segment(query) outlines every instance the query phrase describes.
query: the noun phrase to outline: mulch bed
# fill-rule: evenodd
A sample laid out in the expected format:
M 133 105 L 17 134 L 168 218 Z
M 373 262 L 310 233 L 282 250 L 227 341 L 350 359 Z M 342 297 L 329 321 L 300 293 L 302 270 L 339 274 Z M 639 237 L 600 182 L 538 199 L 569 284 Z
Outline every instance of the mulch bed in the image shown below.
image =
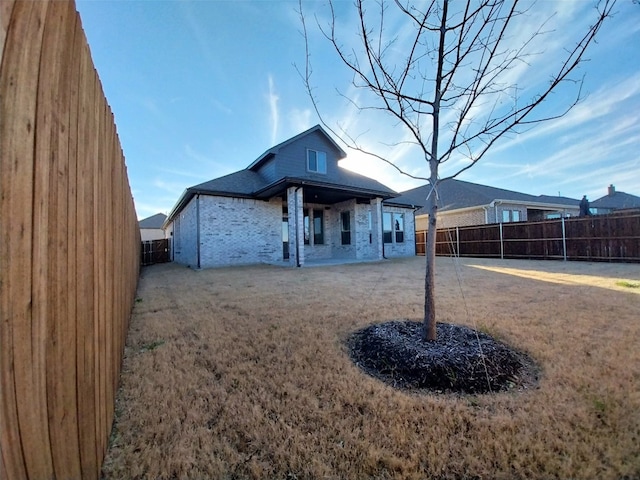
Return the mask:
M 461 325 L 437 323 L 437 340 L 431 342 L 422 340 L 422 323 L 411 321 L 391 321 L 385 323 L 371 325 L 353 333 L 347 340 L 350 355 L 355 364 L 368 374 L 396 388 L 404 390 L 425 390 L 437 393 L 450 393 L 479 394 L 519 389 L 534 388 L 538 382 L 539 368 L 529 356 L 522 352 L 518 351 L 486 334 Z

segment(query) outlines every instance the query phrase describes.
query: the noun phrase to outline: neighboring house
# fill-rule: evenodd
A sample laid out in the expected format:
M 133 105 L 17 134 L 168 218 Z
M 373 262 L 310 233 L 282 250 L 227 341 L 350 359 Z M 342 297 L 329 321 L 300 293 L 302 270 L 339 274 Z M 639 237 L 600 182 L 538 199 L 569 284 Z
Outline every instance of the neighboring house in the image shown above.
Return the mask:
M 165 223 L 166 230 L 173 239 L 173 258 L 175 262 L 198 268 L 255 263 L 285 264 L 296 266 L 315 261 L 379 260 L 386 257 L 415 255 L 415 233 L 413 208 L 394 199 L 398 194 L 379 182 L 340 167 L 337 162 L 347 155 L 320 126 L 316 126 L 268 150 L 245 169 L 189 188 L 181 196 Z
M 438 228 L 522 221 L 535 221 L 552 218 L 579 216 L 579 200 L 569 198 L 540 195 L 536 196 L 472 183 L 455 179 L 446 179 L 439 183 L 437 191 L 430 194 L 437 194 L 438 210 Z M 427 230 L 428 220 L 427 198 L 431 190 L 431 185 L 425 185 L 403 192 L 395 200 L 403 203 L 421 206 L 415 213 L 416 230 Z
M 590 209 L 593 214 L 603 214 L 610 213 L 615 211 L 640 208 L 640 197 L 623 192 L 617 192 L 614 185 L 610 185 L 606 196 L 600 198 L 590 203 Z
M 139 221 L 139 225 L 142 241 L 165 239 L 165 233 L 163 226 L 167 218 L 167 216 L 161 213 L 157 214 Z

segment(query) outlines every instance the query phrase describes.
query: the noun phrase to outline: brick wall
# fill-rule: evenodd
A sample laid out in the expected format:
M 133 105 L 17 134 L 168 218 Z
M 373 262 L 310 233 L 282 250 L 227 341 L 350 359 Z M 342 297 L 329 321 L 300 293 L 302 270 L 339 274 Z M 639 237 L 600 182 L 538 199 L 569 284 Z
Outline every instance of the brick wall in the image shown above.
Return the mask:
M 400 243 L 396 242 L 395 234 L 392 234 L 392 243 L 384 243 L 384 254 L 387 258 L 407 256 L 411 256 L 415 255 L 415 228 L 414 215 L 412 214 L 412 210 L 398 207 L 384 206 L 383 208 L 383 212 L 398 213 L 404 214 L 404 241 Z
M 202 195 L 200 199 L 200 260 L 202 268 L 217 266 L 262 263 L 283 262 L 282 219 L 282 201 L 279 197 L 267 202 L 259 200 L 208 196 Z
M 448 228 L 458 226 L 468 226 L 485 224 L 485 211 L 482 207 L 477 209 L 473 209 L 453 214 L 442 213 L 438 215 L 437 224 L 437 228 Z M 427 226 L 425 222 L 423 230 L 427 230 Z
M 173 236 L 173 258 L 175 262 L 191 266 L 205 268 L 230 265 L 284 262 L 282 233 L 283 201 L 278 197 L 268 202 L 257 200 L 201 195 L 193 198 L 174 220 L 168 230 Z M 310 216 L 310 245 L 304 245 L 303 214 L 298 216 L 300 262 L 330 259 L 376 260 L 382 258 L 382 249 L 380 244 L 382 223 L 379 200 L 372 200 L 370 204 L 359 204 L 354 199 L 333 205 L 305 204 L 301 210 Z M 384 207 L 385 211 L 404 214 L 404 242 L 395 244 L 395 235 L 391 244 L 385 245 L 385 255 L 389 257 L 415 255 L 415 228 L 412 210 L 395 207 Z M 302 201 L 302 191 L 290 187 L 287 203 L 289 219 L 289 265 L 296 265 L 295 209 L 297 196 L 299 206 Z M 324 244 L 313 245 L 313 210 L 323 211 Z M 346 211 L 350 212 L 351 230 L 351 245 L 342 245 L 341 213 Z M 199 218 L 199 233 L 196 226 Z M 200 244 L 198 252 L 198 234 Z
M 179 214 L 174 220 L 172 224 L 173 238 L 173 259 L 175 262 L 197 268 L 197 238 L 196 217 L 197 197 L 194 197 L 184 209 Z

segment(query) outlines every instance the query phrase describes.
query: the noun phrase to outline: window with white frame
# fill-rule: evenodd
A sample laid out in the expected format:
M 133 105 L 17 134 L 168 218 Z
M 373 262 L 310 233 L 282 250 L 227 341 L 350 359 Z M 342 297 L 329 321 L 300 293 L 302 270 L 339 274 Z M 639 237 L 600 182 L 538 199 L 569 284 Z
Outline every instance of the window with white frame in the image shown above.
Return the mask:
M 313 150 L 307 149 L 307 170 L 311 172 L 317 173 L 326 174 L 327 169 L 326 156 L 326 152 Z
M 512 222 L 516 222 L 520 221 L 520 211 L 518 210 L 512 210 L 506 209 L 502 211 L 502 222 L 505 223 Z

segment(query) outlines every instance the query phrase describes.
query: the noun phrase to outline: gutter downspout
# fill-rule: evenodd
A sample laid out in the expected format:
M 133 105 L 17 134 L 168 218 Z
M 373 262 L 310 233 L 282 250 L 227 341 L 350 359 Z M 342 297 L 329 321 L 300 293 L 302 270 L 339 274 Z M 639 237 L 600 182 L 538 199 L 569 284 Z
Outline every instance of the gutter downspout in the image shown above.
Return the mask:
M 196 235 L 197 243 L 196 247 L 197 253 L 197 269 L 201 269 L 201 259 L 200 236 L 200 203 L 199 201 L 200 197 L 199 193 L 196 197 Z
M 383 200 L 381 200 L 380 205 L 381 218 L 380 216 L 381 224 L 381 230 L 382 236 L 381 234 L 382 246 L 382 255 L 383 259 L 388 259 L 385 255 L 385 251 L 384 232 L 384 215 L 383 204 Z

